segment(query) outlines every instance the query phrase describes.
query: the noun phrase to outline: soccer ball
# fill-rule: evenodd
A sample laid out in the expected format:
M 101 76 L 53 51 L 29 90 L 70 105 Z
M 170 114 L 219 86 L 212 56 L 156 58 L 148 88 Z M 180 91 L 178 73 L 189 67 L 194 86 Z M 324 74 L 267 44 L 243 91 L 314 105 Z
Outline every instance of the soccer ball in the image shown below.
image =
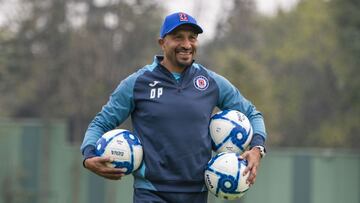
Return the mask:
M 238 111 L 234 110 L 225 110 L 216 113 L 212 116 L 210 120 L 209 129 L 210 135 L 212 139 L 212 147 L 214 151 L 218 153 L 223 152 L 229 152 L 242 153 L 248 146 L 253 136 L 253 130 L 249 120 L 244 114 Z
M 238 154 L 230 152 L 223 152 L 214 156 L 208 163 L 205 172 L 205 183 L 209 191 L 217 197 L 224 199 L 231 200 L 237 199 L 243 196 L 250 186 L 246 183 L 249 173 L 245 176 L 242 174 L 247 166 L 247 161 L 238 157 Z
M 101 138 L 97 141 L 96 146 L 96 152 L 95 150 L 97 156 L 104 156 L 111 157 L 114 161 L 108 163 L 107 166 L 117 168 L 122 168 L 127 170 L 123 173 L 127 175 L 138 169 L 141 164 L 143 157 L 143 151 L 142 146 L 139 139 L 133 134 L 130 131 L 122 129 L 116 129 L 107 132 L 103 134 Z

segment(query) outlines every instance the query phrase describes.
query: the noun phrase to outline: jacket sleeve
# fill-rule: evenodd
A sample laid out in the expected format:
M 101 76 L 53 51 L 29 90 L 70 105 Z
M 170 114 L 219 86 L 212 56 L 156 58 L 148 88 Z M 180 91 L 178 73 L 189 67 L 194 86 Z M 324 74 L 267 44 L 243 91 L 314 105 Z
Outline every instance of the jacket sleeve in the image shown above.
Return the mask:
M 240 91 L 225 78 L 213 72 L 209 72 L 210 76 L 214 79 L 219 89 L 219 96 L 217 106 L 220 110 L 229 109 L 237 110 L 243 113 L 248 117 L 251 124 L 253 128 L 254 138 L 257 138 L 249 145 L 253 146 L 258 145 L 264 145 L 265 140 L 267 135 L 266 132 L 264 120 L 261 112 L 257 110 L 255 106 L 240 93 Z
M 118 126 L 124 121 L 125 121 L 134 109 L 133 92 L 134 84 L 136 79 L 134 75 L 130 75 L 129 77 L 122 81 L 111 95 L 107 103 L 103 106 L 101 111 L 94 118 L 89 125 L 86 131 L 83 142 L 80 149 L 83 155 L 87 158 L 94 156 L 95 146 L 98 139 L 106 132 L 116 128 Z

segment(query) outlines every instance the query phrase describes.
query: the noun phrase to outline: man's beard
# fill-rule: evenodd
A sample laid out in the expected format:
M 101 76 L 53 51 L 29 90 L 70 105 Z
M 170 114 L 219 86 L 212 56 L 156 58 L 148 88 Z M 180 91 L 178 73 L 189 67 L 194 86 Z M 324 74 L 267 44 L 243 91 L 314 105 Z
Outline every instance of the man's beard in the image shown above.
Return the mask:
M 177 54 L 182 51 L 188 52 L 189 50 L 183 49 L 179 49 L 175 50 L 174 60 L 173 61 L 177 64 L 173 64 L 179 66 L 177 67 L 185 68 L 191 65 L 192 64 L 195 51 L 194 50 L 190 50 L 190 53 L 191 51 L 191 56 L 188 56 L 192 59 L 190 60 L 185 60 L 187 61 L 180 60 L 177 58 Z

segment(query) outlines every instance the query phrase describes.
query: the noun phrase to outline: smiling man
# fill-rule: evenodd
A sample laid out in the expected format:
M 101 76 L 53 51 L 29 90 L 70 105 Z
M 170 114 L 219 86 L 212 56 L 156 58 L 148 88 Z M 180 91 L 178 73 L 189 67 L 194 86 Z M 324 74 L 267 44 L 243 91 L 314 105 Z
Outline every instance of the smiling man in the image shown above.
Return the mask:
M 111 159 L 95 156 L 95 144 L 102 134 L 119 126 L 127 117 L 131 116 L 133 132 L 141 141 L 144 151 L 143 162 L 140 168 L 133 173 L 134 179 L 134 203 L 148 202 L 179 203 L 186 203 L 190 202 L 207 203 L 207 192 L 204 180 L 204 171 L 207 163 L 211 157 L 211 140 L 208 127 L 210 118 L 214 108 L 239 110 L 244 113 L 249 119 L 253 127 L 254 135 L 250 144 L 251 148 L 242 155 L 249 162 L 246 171 L 250 173 L 248 180 L 252 185 L 255 181 L 257 169 L 263 156 L 266 136 L 264 121 L 262 115 L 251 102 L 244 98 L 236 87 L 223 77 L 195 62 L 198 34 L 204 32 L 194 18 L 188 14 L 180 12 L 172 14 L 166 17 L 160 31 L 160 37 L 158 42 L 163 52 L 163 56 L 155 56 L 152 64 L 145 66 L 122 81 L 115 90 L 101 110 L 91 122 L 86 132 L 81 148 L 84 158 L 84 166 L 91 171 L 105 178 L 117 180 L 123 176 L 122 169 L 109 168 L 105 165 Z

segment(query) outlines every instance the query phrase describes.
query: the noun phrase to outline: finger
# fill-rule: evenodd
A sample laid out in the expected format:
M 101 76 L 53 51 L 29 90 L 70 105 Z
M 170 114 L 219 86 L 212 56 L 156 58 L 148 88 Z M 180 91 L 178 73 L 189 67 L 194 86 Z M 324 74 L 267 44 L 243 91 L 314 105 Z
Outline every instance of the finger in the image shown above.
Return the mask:
M 247 179 L 247 183 L 250 184 L 254 184 L 256 178 L 257 172 L 257 168 L 255 165 L 251 170 L 251 171 L 248 178 Z
M 247 159 L 248 157 L 248 153 L 249 155 L 248 151 L 247 151 L 243 153 L 238 157 L 241 159 Z
M 111 162 L 114 161 L 113 158 L 106 156 L 102 157 L 98 157 L 98 162 L 103 163 Z
M 247 160 L 248 158 L 248 156 L 246 152 L 238 156 L 238 159 L 241 160 Z
M 125 175 L 123 174 L 115 174 L 103 173 L 99 173 L 99 175 L 108 179 L 115 180 L 119 180 Z
M 123 174 L 128 171 L 127 170 L 126 168 L 118 168 L 106 167 L 108 168 L 104 169 L 104 172 L 114 174 Z
M 127 172 L 127 168 L 115 168 L 124 173 Z
M 100 172 L 102 173 L 117 174 L 123 174 L 128 171 L 127 170 L 126 168 L 117 168 L 107 165 L 99 167 L 99 168 L 101 168 Z
M 244 176 L 248 174 L 249 171 L 253 168 L 253 164 L 249 162 L 247 167 L 245 169 L 243 173 Z
M 116 168 L 111 168 L 107 167 L 109 168 L 100 168 L 102 169 L 97 172 L 103 176 L 110 177 L 120 177 L 125 176 L 125 172 L 124 174 L 123 170 Z
M 246 181 L 246 183 L 252 185 L 253 183 L 253 181 L 255 177 L 251 172 Z
M 249 183 L 250 188 L 253 184 L 254 186 L 255 181 L 256 181 L 256 177 L 254 178 L 253 179 L 250 183 L 249 181 Z

